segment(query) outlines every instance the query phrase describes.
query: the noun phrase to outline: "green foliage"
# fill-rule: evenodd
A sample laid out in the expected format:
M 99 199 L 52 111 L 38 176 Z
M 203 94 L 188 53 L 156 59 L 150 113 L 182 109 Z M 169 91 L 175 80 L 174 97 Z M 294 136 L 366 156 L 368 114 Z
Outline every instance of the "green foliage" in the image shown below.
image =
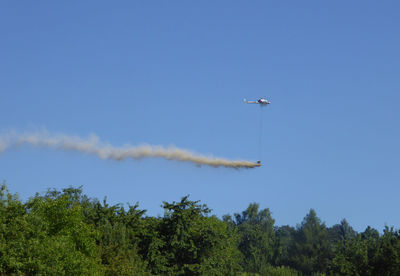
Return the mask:
M 275 267 L 271 266 L 269 266 L 265 271 L 261 273 L 243 272 L 235 274 L 237 276 L 258 276 L 262 275 L 271 276 L 299 276 L 300 274 L 299 272 L 294 269 L 288 267 L 280 266 Z
M 310 211 L 303 220 L 303 221 L 294 234 L 294 238 L 293 243 L 289 250 L 290 260 L 289 265 L 307 275 L 311 275 L 314 272 L 319 272 L 323 273 L 327 271 L 333 254 L 328 239 L 328 232 L 326 227 L 317 216 L 315 211 L 312 208 Z
M 328 235 L 331 242 L 336 243 L 341 241 L 350 240 L 356 236 L 356 232 L 354 230 L 348 223 L 344 218 L 340 223 L 340 224 L 333 225 L 332 227 L 328 229 Z
M 341 275 L 371 275 L 371 271 L 368 262 L 368 241 L 362 240 L 360 235 L 348 241 L 342 241 L 337 244 L 336 255 L 333 260 L 332 267 L 336 274 Z
M 276 239 L 276 243 L 274 246 L 275 250 L 274 255 L 274 264 L 278 266 L 281 266 L 290 264 L 291 254 L 290 249 L 291 251 L 291 248 L 294 243 L 294 238 L 296 231 L 296 229 L 292 227 L 287 225 L 288 226 L 277 227 L 275 230 Z
M 0 260 L 0 272 L 5 273 L 54 274 L 63 275 L 79 274 L 94 275 L 101 274 L 101 267 L 96 257 L 97 253 L 96 239 L 98 232 L 93 228 L 83 222 L 83 217 L 80 204 L 74 204 L 68 194 L 59 194 L 49 193 L 43 197 L 36 195 L 23 205 L 16 196 L 10 195 L 4 183 L 0 190 L 0 216 L 1 220 L 0 235 L 1 239 Z
M 235 225 L 237 226 L 240 239 L 238 247 L 242 254 L 243 258 L 241 262 L 242 267 L 246 272 L 261 273 L 267 273 L 272 263 L 274 252 L 275 237 L 274 228 L 274 221 L 268 208 L 259 211 L 259 206 L 257 203 L 253 203 L 241 214 L 235 214 Z M 227 216 L 225 220 L 230 220 Z
M 201 275 L 206 273 L 212 275 L 224 275 L 231 274 L 239 268 L 237 265 L 238 257 L 238 252 L 235 245 L 235 238 L 229 230 L 227 225 L 214 216 L 210 217 L 207 216 L 210 211 L 206 205 L 201 205 L 196 201 L 189 201 L 187 195 L 179 202 L 168 203 L 164 202 L 163 207 L 165 211 L 164 218 L 159 221 L 158 232 L 161 241 L 159 249 L 166 258 L 166 266 L 164 266 L 162 271 L 154 271 L 154 273 L 165 273 L 179 275 Z
M 110 206 L 105 199 L 101 202 L 83 195 L 81 188 L 68 188 L 61 191 L 50 190 L 42 196 L 38 194 L 23 203 L 16 195 L 10 194 L 4 182 L 0 187 L 0 275 L 223 275 L 316 275 L 400 275 L 400 231 L 386 226 L 382 235 L 370 226 L 362 233 L 355 232 L 345 219 L 328 229 L 312 208 L 297 228 L 287 226 L 275 227 L 269 208 L 260 210 L 258 204 L 252 202 L 242 214 L 225 215 L 222 220 L 210 215 L 210 208 L 185 196 L 178 202 L 163 202 L 164 217 L 144 217 L 145 211 L 139 209 L 137 204 L 126 207 L 120 204 Z
M 372 228 L 368 227 L 365 231 L 349 241 L 344 241 L 338 244 L 336 255 L 333 261 L 333 269 L 337 274 L 344 275 L 400 275 L 400 236 L 398 231 L 394 231 L 394 228 L 385 227 L 383 235 L 380 237 L 378 232 Z
M 102 264 L 105 270 L 105 275 L 131 275 L 132 273 L 143 274 L 146 270 L 146 262 L 143 261 L 138 253 L 138 236 L 142 229 L 141 217 L 145 212 L 137 209 L 139 205 L 129 206 L 128 212 L 120 205 L 109 206 L 104 199 L 103 206 L 97 201 L 92 202 L 92 207 L 88 211 L 91 215 L 89 222 L 94 224 L 101 234 L 99 241 Z
M 298 271 L 292 268 L 282 266 L 274 267 L 270 266 L 266 272 L 265 276 L 266 275 L 277 276 L 297 276 L 299 275 Z
M 384 230 L 383 236 L 378 240 L 378 243 L 375 257 L 372 261 L 374 269 L 374 273 L 377 275 L 400 275 L 400 232 L 386 226 Z

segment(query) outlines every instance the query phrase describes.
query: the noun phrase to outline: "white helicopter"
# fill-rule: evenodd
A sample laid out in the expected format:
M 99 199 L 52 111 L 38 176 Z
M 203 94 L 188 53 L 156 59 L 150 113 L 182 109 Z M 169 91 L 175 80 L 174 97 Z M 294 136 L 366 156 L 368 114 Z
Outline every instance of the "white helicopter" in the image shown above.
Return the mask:
M 244 97 L 244 102 L 247 104 L 258 104 L 267 106 L 267 105 L 271 103 L 271 102 L 264 98 L 261 98 L 256 101 L 249 101 L 245 98 Z

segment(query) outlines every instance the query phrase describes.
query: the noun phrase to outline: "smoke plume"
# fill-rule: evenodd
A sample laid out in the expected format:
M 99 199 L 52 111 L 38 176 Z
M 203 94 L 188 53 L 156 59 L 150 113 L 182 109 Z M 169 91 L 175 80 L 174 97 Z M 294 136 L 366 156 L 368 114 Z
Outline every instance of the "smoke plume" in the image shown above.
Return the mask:
M 199 166 L 204 165 L 215 167 L 225 167 L 238 169 L 241 168 L 253 168 L 260 165 L 253 162 L 238 160 L 230 160 L 197 154 L 188 150 L 182 149 L 172 146 L 166 147 L 150 145 L 143 145 L 135 146 L 127 145 L 120 147 L 116 147 L 100 141 L 97 136 L 92 134 L 86 140 L 76 136 L 60 135 L 51 135 L 45 131 L 40 133 L 26 134 L 9 133 L 0 135 L 0 153 L 10 148 L 17 147 L 25 144 L 37 147 L 69 151 L 75 151 L 96 156 L 102 159 L 107 159 L 121 161 L 128 159 L 157 158 L 162 158 L 168 160 L 174 160 L 182 162 L 187 162 L 195 164 Z

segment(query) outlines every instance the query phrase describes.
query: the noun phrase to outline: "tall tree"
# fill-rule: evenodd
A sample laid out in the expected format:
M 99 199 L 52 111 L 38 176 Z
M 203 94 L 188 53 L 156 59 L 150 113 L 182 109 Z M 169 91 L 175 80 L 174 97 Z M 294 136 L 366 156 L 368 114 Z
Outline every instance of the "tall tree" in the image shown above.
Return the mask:
M 259 204 L 255 203 L 251 203 L 246 210 L 239 214 L 235 214 L 235 223 L 238 228 L 238 232 L 240 237 L 239 245 L 239 249 L 243 255 L 243 259 L 241 263 L 243 268 L 246 272 L 261 273 L 267 272 L 273 261 L 275 240 L 274 225 L 274 221 L 268 208 L 267 209 L 259 210 Z
M 81 274 L 92 275 L 98 275 L 102 272 L 96 244 L 98 233 L 94 228 L 84 222 L 81 206 L 73 200 L 70 194 L 49 192 L 44 196 L 37 195 L 23 204 L 15 197 L 10 195 L 5 186 L 1 186 L 0 198 L 0 218 L 3 223 L 0 229 L 0 237 L 3 237 L 2 246 L 6 251 L 1 253 L 0 262 L 0 270 L 4 273 L 30 274 L 73 275 Z
M 341 241 L 345 241 L 353 239 L 357 234 L 347 221 L 346 219 L 342 219 L 340 223 L 341 224 L 336 224 L 331 227 L 327 229 L 328 231 L 329 238 L 332 243 L 336 243 Z
M 327 272 L 328 267 L 333 253 L 330 245 L 328 241 L 328 234 L 326 226 L 317 216 L 315 210 L 311 209 L 305 217 L 300 226 L 298 226 L 295 234 L 294 241 L 290 251 L 292 268 L 293 267 L 307 275 L 317 272 Z
M 198 201 L 190 201 L 187 195 L 178 202 L 164 202 L 163 207 L 165 211 L 164 217 L 160 223 L 158 232 L 164 242 L 161 248 L 163 254 L 168 260 L 167 267 L 162 271 L 153 271 L 156 273 L 166 273 L 180 275 L 200 275 L 206 273 L 212 275 L 225 275 L 230 274 L 239 269 L 237 262 L 238 252 L 235 246 L 235 237 L 232 236 L 226 224 L 222 222 L 214 216 L 208 217 L 210 210 L 206 205 L 200 205 Z
M 377 245 L 377 250 L 375 255 L 372 259 L 372 265 L 374 268 L 374 275 L 400 275 L 400 231 L 395 231 L 393 227 L 385 226 L 384 232 Z
M 291 256 L 290 253 L 290 249 L 293 244 L 296 231 L 296 229 L 295 228 L 288 225 L 285 226 L 277 227 L 275 229 L 276 240 L 274 256 L 274 264 L 278 266 L 287 265 L 289 265 Z

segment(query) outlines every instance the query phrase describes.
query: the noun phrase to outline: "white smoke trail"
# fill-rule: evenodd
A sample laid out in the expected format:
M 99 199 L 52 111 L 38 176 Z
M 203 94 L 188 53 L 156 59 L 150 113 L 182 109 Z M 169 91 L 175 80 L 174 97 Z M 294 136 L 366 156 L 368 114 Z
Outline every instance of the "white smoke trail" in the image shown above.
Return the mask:
M 166 147 L 150 145 L 131 146 L 127 145 L 120 147 L 116 147 L 100 141 L 97 136 L 92 134 L 86 140 L 76 136 L 60 135 L 51 135 L 45 131 L 39 133 L 25 134 L 19 134 L 12 132 L 0 135 L 0 153 L 10 148 L 26 144 L 36 147 L 41 147 L 60 150 L 74 151 L 97 156 L 103 159 L 109 159 L 119 161 L 131 158 L 133 159 L 150 158 L 163 158 L 169 160 L 173 160 L 193 163 L 200 166 L 205 165 L 215 167 L 226 167 L 238 169 L 241 168 L 253 168 L 261 165 L 253 162 L 240 160 L 231 160 L 209 156 L 200 155 L 187 150 L 177 148 L 173 146 Z

